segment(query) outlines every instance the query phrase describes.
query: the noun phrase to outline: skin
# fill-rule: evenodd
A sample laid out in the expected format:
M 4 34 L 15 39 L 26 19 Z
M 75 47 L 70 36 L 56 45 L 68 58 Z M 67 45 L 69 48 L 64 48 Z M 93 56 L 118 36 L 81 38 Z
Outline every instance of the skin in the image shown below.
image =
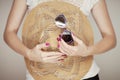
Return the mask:
M 91 55 L 100 54 L 109 50 L 115 47 L 116 43 L 116 39 L 112 23 L 111 23 L 109 15 L 106 7 L 105 0 L 100 0 L 98 4 L 97 4 L 93 7 L 92 12 L 94 18 L 101 33 L 102 37 L 102 39 L 97 43 L 95 45 L 87 46 L 79 39 L 74 35 L 72 35 L 74 40 L 75 41 L 79 44 L 76 46 L 70 46 L 65 43 L 62 39 L 60 40 L 59 41 L 59 48 L 61 52 L 43 52 L 40 48 L 47 47 L 51 44 L 48 45 L 48 43 L 39 44 L 37 45 L 32 49 L 27 48 L 18 37 L 17 34 L 18 31 L 21 23 L 24 17 L 27 10 L 26 0 L 14 0 L 13 5 L 11 9 L 10 14 L 9 14 L 6 26 L 4 33 L 4 39 L 5 41 L 13 50 L 22 55 L 30 60 L 38 62 L 47 62 L 54 63 L 59 62 L 65 59 L 67 57 L 64 55 L 71 56 L 87 56 Z M 16 46 L 17 44 L 17 48 Z
M 13 5 L 11 9 L 10 14 L 9 14 L 6 26 L 4 34 L 4 39 L 5 41 L 13 50 L 22 55 L 30 60 L 38 62 L 42 61 L 45 62 L 51 62 L 51 63 L 55 62 L 59 62 L 59 61 L 64 59 L 64 54 L 59 52 L 45 52 L 41 51 L 42 46 L 43 47 L 47 47 L 50 46 L 46 43 L 36 45 L 33 49 L 30 49 L 26 47 L 18 37 L 17 34 L 18 31 L 21 23 L 24 17 L 27 10 L 26 0 L 14 0 Z M 16 46 L 17 44 L 17 48 Z
M 76 56 L 76 55 L 85 57 L 86 56 L 92 55 L 101 54 L 115 47 L 116 43 L 116 38 L 112 23 L 110 19 L 106 5 L 105 0 L 100 0 L 99 3 L 94 6 L 92 10 L 92 14 L 95 21 L 98 27 L 100 32 L 101 32 L 102 38 L 99 42 L 95 44 L 90 46 L 86 46 L 82 41 L 73 35 L 72 34 L 74 41 L 75 41 L 79 44 L 78 45 L 73 47 L 74 46 L 70 46 L 66 44 L 63 40 L 59 41 L 60 47 L 59 46 L 60 51 L 68 55 L 72 56 Z

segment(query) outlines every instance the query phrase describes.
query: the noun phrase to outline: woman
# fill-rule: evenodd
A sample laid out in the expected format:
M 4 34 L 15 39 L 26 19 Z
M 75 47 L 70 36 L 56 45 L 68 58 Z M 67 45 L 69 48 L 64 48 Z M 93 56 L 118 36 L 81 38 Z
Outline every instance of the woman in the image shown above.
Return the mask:
M 67 45 L 61 38 L 57 41 L 59 41 L 59 50 L 62 52 L 43 52 L 41 49 L 41 48 L 50 46 L 50 44 L 48 43 L 39 44 L 37 45 L 32 49 L 27 48 L 18 37 L 17 34 L 18 31 L 21 23 L 28 9 L 30 10 L 31 9 L 37 5 L 37 1 L 35 0 L 27 0 L 27 6 L 26 4 L 26 0 L 14 0 L 13 5 L 10 12 L 6 26 L 6 28 L 4 34 L 4 39 L 5 41 L 13 50 L 22 55 L 30 60 L 37 62 L 47 62 L 51 63 L 56 62 L 56 63 L 60 61 L 65 59 L 66 57 L 63 55 L 72 56 L 80 56 L 85 57 L 87 56 L 101 54 L 115 47 L 116 43 L 116 37 L 114 31 L 113 26 L 110 19 L 106 6 L 105 0 L 83 0 L 85 4 L 84 3 L 84 8 L 81 8 L 81 9 L 85 15 L 89 15 L 90 11 L 89 13 L 90 10 L 92 14 L 95 21 L 96 22 L 100 32 L 101 32 L 102 38 L 99 42 L 95 44 L 90 46 L 86 46 L 83 42 L 83 41 L 79 39 L 74 35 L 72 35 L 74 41 L 75 41 L 79 44 L 75 47 Z M 95 66 L 91 68 L 88 75 L 87 73 L 83 79 L 86 80 L 99 80 L 98 74 L 99 70 L 100 69 L 96 66 Z M 97 67 L 97 72 L 93 72 L 93 74 L 94 75 L 90 75 L 92 72 L 92 71 L 96 69 Z M 29 74 L 29 76 L 30 79 L 27 80 L 34 80 Z M 76 0 L 76 3 L 80 2 L 79 1 Z M 88 5 L 92 5 L 90 6 L 88 8 Z M 16 46 L 17 44 L 17 48 Z M 69 3 L 69 0 L 68 1 Z

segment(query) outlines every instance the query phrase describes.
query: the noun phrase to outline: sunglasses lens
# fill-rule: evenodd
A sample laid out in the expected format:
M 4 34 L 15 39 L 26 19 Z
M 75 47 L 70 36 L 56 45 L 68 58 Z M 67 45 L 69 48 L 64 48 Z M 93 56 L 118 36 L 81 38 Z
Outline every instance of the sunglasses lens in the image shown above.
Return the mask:
M 55 24 L 58 26 L 56 27 L 65 28 L 66 26 L 66 19 L 64 15 L 62 14 L 58 15 L 55 19 Z
M 62 38 L 65 42 L 69 43 L 73 42 L 73 39 L 71 35 L 71 32 L 67 30 L 65 30 L 62 34 Z

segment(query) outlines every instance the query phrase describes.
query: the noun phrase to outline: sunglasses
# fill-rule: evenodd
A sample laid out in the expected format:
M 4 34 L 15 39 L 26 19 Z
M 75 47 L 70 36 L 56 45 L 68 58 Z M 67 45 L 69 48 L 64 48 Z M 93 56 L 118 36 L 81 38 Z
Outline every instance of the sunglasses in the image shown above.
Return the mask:
M 66 27 L 67 21 L 64 15 L 62 14 L 58 15 L 55 19 L 55 22 L 56 26 L 62 29 L 63 29 L 63 31 L 61 35 L 61 37 L 65 42 L 69 44 L 73 43 L 73 39 L 71 33 L 71 31 L 67 30 Z

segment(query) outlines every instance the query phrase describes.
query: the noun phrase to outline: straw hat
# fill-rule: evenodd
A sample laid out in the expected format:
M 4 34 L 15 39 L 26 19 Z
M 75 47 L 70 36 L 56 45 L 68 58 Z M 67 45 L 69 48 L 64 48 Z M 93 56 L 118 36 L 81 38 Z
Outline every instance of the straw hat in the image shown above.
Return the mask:
M 86 16 L 82 13 L 78 7 L 68 3 L 61 1 L 48 1 L 50 2 L 45 2 L 37 5 L 35 8 L 30 11 L 26 18 L 24 22 L 22 34 L 23 43 L 29 48 L 31 48 L 35 47 L 35 45 L 45 42 L 48 42 L 52 45 L 48 48 L 43 50 L 50 51 L 59 51 L 57 47 L 58 42 L 57 42 L 56 38 L 63 32 L 63 28 L 57 27 L 56 23 L 55 22 L 56 17 L 57 17 L 60 15 L 64 15 L 66 20 L 65 26 L 64 24 L 63 24 L 66 28 L 68 30 L 72 32 L 88 46 L 93 44 L 93 34 L 89 21 L 88 21 Z M 46 63 L 40 62 L 35 62 L 31 61 L 26 58 L 25 59 L 28 70 L 35 80 L 80 80 L 88 71 L 92 63 L 93 57 L 91 56 L 85 57 L 75 56 L 73 57 L 69 57 L 59 64 Z

